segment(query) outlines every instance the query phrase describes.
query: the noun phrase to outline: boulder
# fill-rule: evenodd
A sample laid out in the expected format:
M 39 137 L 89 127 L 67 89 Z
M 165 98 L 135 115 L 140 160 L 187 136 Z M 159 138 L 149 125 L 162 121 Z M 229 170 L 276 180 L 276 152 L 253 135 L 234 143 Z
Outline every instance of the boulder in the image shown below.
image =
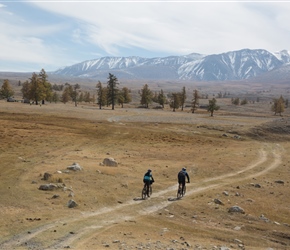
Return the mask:
M 73 208 L 77 206 L 78 204 L 73 200 L 69 200 L 67 205 L 69 209 L 70 208 Z
M 244 214 L 245 212 L 243 211 L 245 210 L 238 206 L 233 206 L 229 208 L 228 212 L 240 213 Z
M 44 184 L 40 185 L 39 190 L 54 190 L 58 188 L 58 186 L 54 184 L 50 183 L 51 184 Z
M 117 161 L 114 160 L 114 158 L 106 158 L 103 160 L 103 164 L 106 166 L 117 167 L 118 165 Z
M 77 163 L 73 163 L 72 165 L 67 167 L 67 169 L 75 171 L 81 171 L 82 169 L 82 167 Z

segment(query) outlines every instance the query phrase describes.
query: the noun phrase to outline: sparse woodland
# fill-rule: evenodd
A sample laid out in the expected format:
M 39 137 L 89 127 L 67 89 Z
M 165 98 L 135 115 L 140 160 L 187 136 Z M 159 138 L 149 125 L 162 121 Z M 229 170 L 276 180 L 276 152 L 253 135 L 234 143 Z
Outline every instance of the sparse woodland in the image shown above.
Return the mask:
M 37 105 L 37 104 L 47 102 L 52 103 L 56 103 L 60 102 L 64 103 L 73 102 L 76 106 L 80 103 L 97 104 L 100 109 L 108 107 L 114 110 L 116 104 L 124 109 L 124 104 L 138 103 L 145 108 L 153 108 L 164 109 L 167 105 L 173 112 L 178 111 L 183 111 L 185 107 L 190 107 L 193 114 L 201 108 L 206 109 L 211 116 L 222 107 L 218 105 L 220 99 L 231 99 L 231 104 L 235 106 L 246 105 L 250 103 L 260 103 L 260 97 L 258 91 L 255 97 L 243 93 L 243 98 L 236 93 L 234 98 L 228 91 L 219 91 L 210 98 L 208 93 L 203 93 L 195 89 L 189 94 L 184 86 L 180 88 L 180 92 L 174 91 L 167 91 L 167 94 L 162 88 L 155 92 L 151 90 L 148 84 L 144 84 L 138 91 L 138 96 L 132 96 L 133 92 L 130 88 L 121 84 L 116 76 L 110 73 L 109 74 L 107 83 L 97 82 L 95 89 L 91 90 L 82 90 L 82 86 L 78 83 L 50 84 L 47 74 L 43 68 L 39 74 L 33 73 L 30 79 L 22 83 L 19 80 L 17 88 L 21 87 L 21 95 L 18 99 L 23 99 Z M 268 97 L 268 102 L 272 104 L 269 111 L 281 116 L 287 107 L 289 99 L 281 94 L 279 97 L 275 96 L 271 98 Z M 8 79 L 4 79 L 0 91 L 0 98 L 6 99 L 13 96 L 15 92 Z M 200 105 L 200 99 L 207 100 L 203 105 Z M 289 96 L 289 89 L 287 93 Z

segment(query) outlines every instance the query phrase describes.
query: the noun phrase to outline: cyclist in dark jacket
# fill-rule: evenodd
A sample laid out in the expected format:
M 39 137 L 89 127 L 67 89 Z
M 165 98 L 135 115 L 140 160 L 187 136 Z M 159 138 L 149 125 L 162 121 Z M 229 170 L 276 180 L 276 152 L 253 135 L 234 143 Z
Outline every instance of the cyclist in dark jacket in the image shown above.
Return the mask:
M 187 178 L 187 182 L 190 183 L 190 179 L 188 173 L 186 172 L 186 168 L 182 168 L 182 169 L 178 174 L 178 183 L 182 185 L 182 193 L 183 193 L 185 185 L 186 178 Z
M 149 193 L 149 189 L 150 185 L 154 182 L 154 179 L 152 175 L 152 170 L 150 169 L 148 169 L 143 178 L 143 181 L 146 186 L 146 188 L 147 196 L 150 197 Z

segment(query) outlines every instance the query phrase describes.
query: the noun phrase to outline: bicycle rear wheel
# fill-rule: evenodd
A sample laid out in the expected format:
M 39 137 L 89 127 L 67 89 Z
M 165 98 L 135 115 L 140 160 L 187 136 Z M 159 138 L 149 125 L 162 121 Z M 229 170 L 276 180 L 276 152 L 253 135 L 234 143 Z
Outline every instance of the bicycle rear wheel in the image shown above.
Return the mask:
M 146 194 L 147 196 L 146 191 L 146 186 L 144 186 L 142 190 L 142 194 L 141 195 L 143 200 L 147 199 L 146 198 Z
M 185 184 L 182 196 L 184 196 L 186 192 L 186 186 Z
M 178 186 L 177 197 L 177 198 L 181 198 L 182 196 L 182 190 L 181 186 Z

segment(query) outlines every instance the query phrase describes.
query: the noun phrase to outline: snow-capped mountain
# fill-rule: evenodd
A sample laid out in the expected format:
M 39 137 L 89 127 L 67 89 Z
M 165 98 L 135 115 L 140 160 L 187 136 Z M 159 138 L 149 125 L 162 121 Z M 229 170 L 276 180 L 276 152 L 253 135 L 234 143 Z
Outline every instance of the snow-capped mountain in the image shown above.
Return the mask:
M 219 54 L 205 55 L 194 53 L 184 56 L 175 56 L 152 58 L 144 58 L 136 56 L 130 57 L 105 57 L 93 60 L 86 61 L 57 70 L 53 74 L 77 77 L 95 78 L 98 80 L 106 79 L 109 73 L 115 74 L 120 79 L 136 79 L 159 80 L 184 80 L 207 81 L 242 80 L 260 76 L 266 73 L 284 66 L 290 64 L 290 51 L 284 50 L 279 52 L 271 53 L 265 50 L 261 49 L 252 50 L 247 49 Z

